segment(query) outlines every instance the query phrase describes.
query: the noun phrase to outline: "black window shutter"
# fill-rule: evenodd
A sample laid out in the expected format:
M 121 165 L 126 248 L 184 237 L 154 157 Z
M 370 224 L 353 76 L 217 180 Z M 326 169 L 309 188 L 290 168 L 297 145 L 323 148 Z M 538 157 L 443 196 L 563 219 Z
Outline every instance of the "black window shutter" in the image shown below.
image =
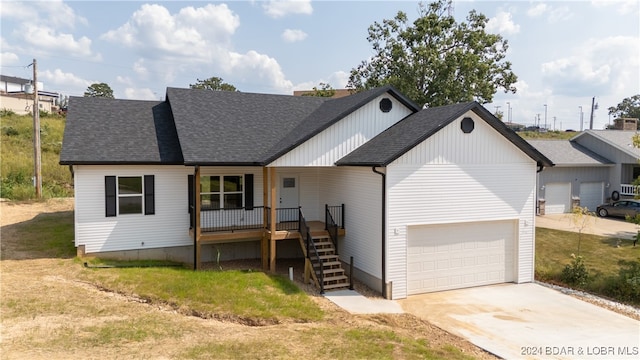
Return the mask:
M 145 215 L 151 215 L 155 214 L 155 209 L 154 186 L 154 175 L 144 175 L 144 197 Z
M 245 203 L 244 205 L 246 210 L 253 210 L 254 206 L 254 175 L 252 174 L 246 174 L 244 175 L 245 197 Z
M 192 209 L 194 205 L 194 175 L 188 175 L 188 211 L 191 215 Z
M 106 213 L 106 217 L 116 217 L 116 176 L 105 176 L 105 195 Z

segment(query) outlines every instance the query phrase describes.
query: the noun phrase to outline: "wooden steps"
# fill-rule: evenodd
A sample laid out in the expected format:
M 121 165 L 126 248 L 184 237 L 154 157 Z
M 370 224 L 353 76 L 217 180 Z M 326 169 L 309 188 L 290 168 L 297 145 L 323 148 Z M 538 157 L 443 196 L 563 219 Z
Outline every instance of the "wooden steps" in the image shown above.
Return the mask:
M 312 238 L 314 244 L 318 253 L 319 257 L 311 257 L 311 262 L 313 270 L 313 274 L 317 284 L 319 287 L 320 273 L 322 273 L 324 291 L 333 290 L 345 289 L 349 287 L 349 279 L 346 275 L 335 249 L 334 245 L 326 231 L 320 234 L 316 233 Z

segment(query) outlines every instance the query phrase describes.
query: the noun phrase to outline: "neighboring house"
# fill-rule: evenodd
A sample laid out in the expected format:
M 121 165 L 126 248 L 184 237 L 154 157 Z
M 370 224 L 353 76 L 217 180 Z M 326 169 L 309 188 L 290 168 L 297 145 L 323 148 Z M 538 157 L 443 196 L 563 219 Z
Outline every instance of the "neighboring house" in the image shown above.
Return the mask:
M 9 110 L 19 115 L 31 114 L 34 102 L 33 85 L 31 80 L 10 76 L 0 75 L 0 110 Z M 44 111 L 49 113 L 57 111 L 56 102 L 59 97 L 58 93 L 44 91 L 43 83 L 38 82 L 38 106 L 40 111 Z
M 71 97 L 60 163 L 73 167 L 75 191 L 75 242 L 80 254 L 126 258 L 151 257 L 189 262 L 199 269 L 201 261 L 240 258 L 261 258 L 264 268 L 274 272 L 277 258 L 306 256 L 305 273 L 321 283 L 342 273 L 341 265 L 354 259 L 354 276 L 393 300 L 424 292 L 507 282 L 529 282 L 534 280 L 534 253 L 536 173 L 553 163 L 476 102 L 422 109 L 391 87 L 384 87 L 336 99 L 169 88 L 164 102 Z
M 640 176 L 640 149 L 633 146 L 633 136 L 638 133 L 634 131 L 607 130 L 587 130 L 568 140 L 530 140 L 529 143 L 554 162 L 556 166 L 538 175 L 538 192 L 539 214 L 569 213 L 574 206 L 586 207 L 594 212 L 599 204 L 622 198 L 633 198 L 638 189 L 631 183 Z

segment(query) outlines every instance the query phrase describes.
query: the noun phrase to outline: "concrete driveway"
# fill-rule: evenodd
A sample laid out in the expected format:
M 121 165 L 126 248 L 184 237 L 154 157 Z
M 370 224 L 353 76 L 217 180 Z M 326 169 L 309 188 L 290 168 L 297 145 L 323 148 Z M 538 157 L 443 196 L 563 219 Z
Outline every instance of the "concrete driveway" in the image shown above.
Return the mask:
M 585 221 L 582 231 L 584 233 L 623 239 L 633 239 L 639 229 L 637 225 L 618 218 L 603 218 L 592 216 L 588 216 Z M 536 216 L 535 221 L 536 227 L 540 227 L 568 231 L 578 232 L 580 227 L 574 223 L 572 214 L 552 214 L 550 215 L 544 215 Z
M 504 284 L 417 295 L 398 301 L 404 310 L 432 323 L 447 331 L 462 337 L 487 351 L 505 359 L 640 359 L 640 322 L 630 318 L 534 283 L 522 284 Z

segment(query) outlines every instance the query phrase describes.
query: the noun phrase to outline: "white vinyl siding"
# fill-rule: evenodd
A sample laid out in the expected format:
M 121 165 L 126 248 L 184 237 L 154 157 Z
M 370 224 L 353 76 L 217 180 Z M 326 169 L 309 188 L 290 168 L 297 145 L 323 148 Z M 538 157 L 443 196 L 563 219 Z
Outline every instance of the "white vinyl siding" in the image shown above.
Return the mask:
M 339 242 L 339 253 L 341 260 L 348 262 L 352 255 L 354 259 L 355 267 L 377 278 L 381 278 L 382 249 L 381 230 L 382 177 L 372 172 L 370 167 L 338 167 L 323 169 L 320 174 L 320 196 L 322 207 L 326 204 L 335 205 L 345 204 L 345 224 L 346 234 Z
M 337 161 L 411 113 L 407 107 L 388 94 L 384 94 L 350 114 L 343 119 L 329 127 L 273 162 L 268 165 L 276 167 L 283 166 L 333 166 Z M 379 101 L 384 98 L 389 98 L 393 104 L 392 110 L 386 114 L 379 109 Z
M 475 131 L 465 135 L 460 129 L 461 117 L 399 158 L 387 167 L 387 280 L 393 283 L 393 299 L 407 297 L 407 226 L 485 221 L 516 220 L 519 233 L 516 238 L 518 253 L 516 269 L 517 282 L 533 281 L 534 271 L 534 236 L 536 163 L 500 134 L 473 114 L 468 113 L 475 121 Z
M 187 175 L 192 173 L 192 169 L 181 166 L 107 166 L 75 165 L 74 170 L 75 200 L 75 246 L 84 245 L 86 253 L 155 248 L 190 245 L 192 241 L 188 235 L 189 223 L 187 192 Z M 129 214 L 125 216 L 105 217 L 105 176 L 142 176 L 145 175 L 155 175 L 155 215 Z

